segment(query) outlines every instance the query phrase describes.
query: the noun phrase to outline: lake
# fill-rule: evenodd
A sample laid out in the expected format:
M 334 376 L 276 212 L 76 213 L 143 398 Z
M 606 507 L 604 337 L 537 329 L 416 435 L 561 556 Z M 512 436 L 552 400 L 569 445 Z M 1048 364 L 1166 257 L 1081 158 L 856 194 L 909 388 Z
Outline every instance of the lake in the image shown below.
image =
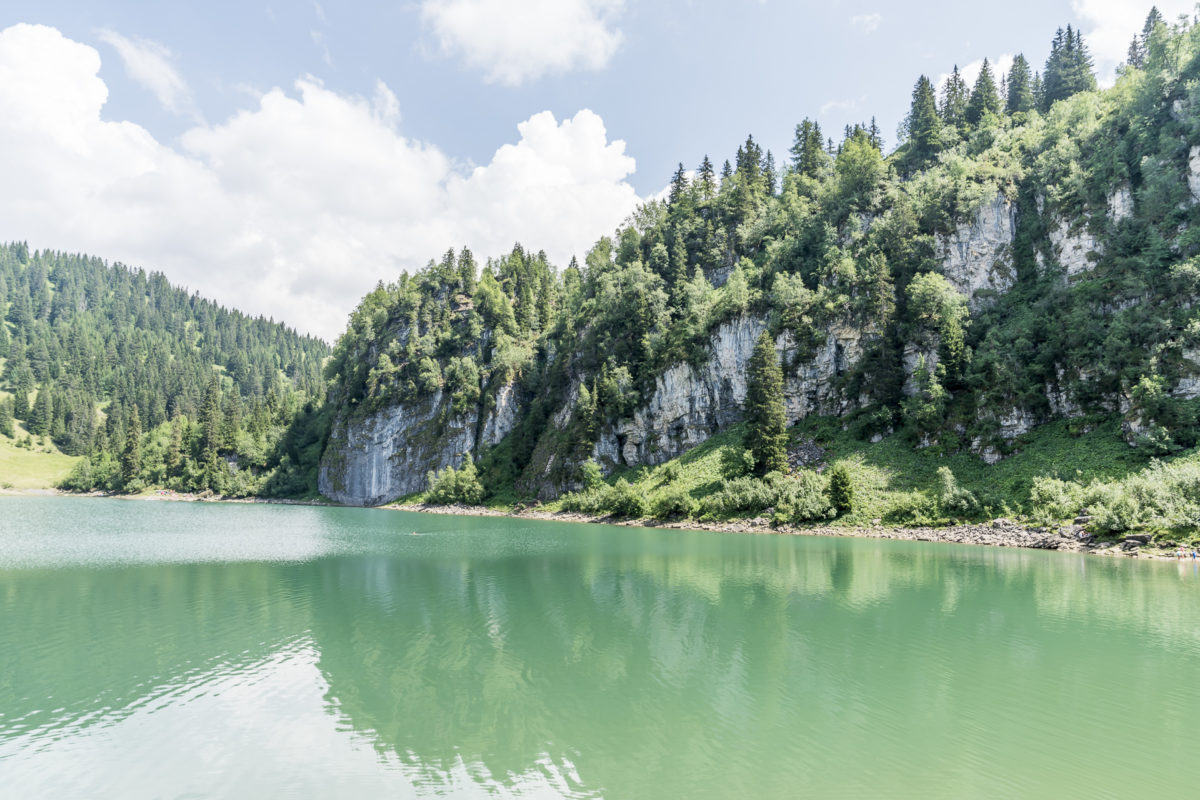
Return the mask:
M 152 502 L 60 497 L 1 497 L 0 513 L 0 793 L 8 797 L 505 797 L 712 798 L 739 797 L 1195 797 L 1200 790 L 1200 577 L 1196 565 L 914 542 L 705 533 L 333 508 Z

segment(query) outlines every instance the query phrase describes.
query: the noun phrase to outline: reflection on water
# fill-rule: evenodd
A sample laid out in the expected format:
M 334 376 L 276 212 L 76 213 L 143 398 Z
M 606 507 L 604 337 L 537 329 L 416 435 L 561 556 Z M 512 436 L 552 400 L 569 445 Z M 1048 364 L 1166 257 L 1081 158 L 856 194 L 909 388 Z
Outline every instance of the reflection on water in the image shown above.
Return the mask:
M 0 779 L 23 795 L 418 796 L 608 797 L 847 796 L 1070 796 L 1192 795 L 1189 745 L 1200 726 L 1200 694 L 1192 685 L 1197 655 L 1200 575 L 1191 563 L 1135 563 L 1037 552 L 859 540 L 722 535 L 329 509 L 215 506 L 66 499 L 0 498 Z M 1120 742 L 1122 758 L 1097 757 L 1096 750 Z

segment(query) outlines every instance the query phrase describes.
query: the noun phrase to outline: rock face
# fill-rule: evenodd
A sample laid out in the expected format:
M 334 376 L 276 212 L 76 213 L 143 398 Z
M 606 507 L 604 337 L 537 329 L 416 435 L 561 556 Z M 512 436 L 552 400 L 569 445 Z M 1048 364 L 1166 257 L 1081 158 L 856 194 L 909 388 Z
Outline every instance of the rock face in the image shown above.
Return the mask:
M 1115 223 L 1132 216 L 1134 212 L 1134 201 L 1131 189 L 1128 184 L 1121 184 L 1108 196 L 1108 213 L 1110 220 Z
M 1074 226 L 1064 220 L 1049 232 L 1049 236 L 1054 254 L 1068 276 L 1073 276 L 1091 269 L 1099 255 L 1103 250 L 1102 244 L 1086 229 L 1086 225 L 1081 223 Z
M 654 391 L 649 400 L 629 416 L 602 432 L 592 455 L 609 470 L 619 465 L 659 464 L 677 456 L 742 419 L 747 391 L 747 367 L 757 340 L 767 325 L 764 319 L 744 315 L 720 326 L 710 340 L 708 360 L 698 369 L 686 364 L 675 364 L 656 380 Z M 863 332 L 848 326 L 831 326 L 822 345 L 808 358 L 804 357 L 790 333 L 784 332 L 774 342 L 783 363 L 785 411 L 789 425 L 812 413 L 842 413 L 853 403 L 837 391 L 837 378 L 851 369 L 863 355 Z
M 335 421 L 319 468 L 318 481 L 321 493 L 338 502 L 351 505 L 374 506 L 426 489 L 426 473 L 452 466 L 457 468 L 483 448 L 497 444 L 510 432 L 517 418 L 513 387 L 505 384 L 495 394 L 495 406 L 485 416 L 481 427 L 477 408 L 448 418 L 449 399 L 440 391 L 411 403 L 394 405 L 361 417 L 342 413 Z
M 1015 277 L 1012 265 L 1011 250 L 1016 228 L 1016 206 L 998 193 L 994 199 L 978 209 L 970 224 L 958 228 L 951 236 L 939 238 L 939 252 L 941 257 L 943 274 L 956 289 L 970 299 L 974 308 L 981 301 L 975 298 L 976 292 L 983 290 L 1002 293 L 1011 288 Z
M 1189 151 L 1188 174 L 1187 179 L 1190 193 L 1194 201 L 1200 202 L 1200 146 L 1192 146 Z

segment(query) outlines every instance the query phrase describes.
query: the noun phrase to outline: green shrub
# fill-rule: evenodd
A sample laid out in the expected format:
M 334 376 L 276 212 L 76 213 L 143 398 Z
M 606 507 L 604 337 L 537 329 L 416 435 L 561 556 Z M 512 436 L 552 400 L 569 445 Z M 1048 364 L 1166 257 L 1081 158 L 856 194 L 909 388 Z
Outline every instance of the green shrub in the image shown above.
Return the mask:
M 882 519 L 890 524 L 917 526 L 925 526 L 937 524 L 939 507 L 936 499 L 923 492 L 915 491 L 902 496 L 889 508 L 882 514 Z
M 676 486 L 668 489 L 654 500 L 652 504 L 652 516 L 658 519 L 683 518 L 689 517 L 696 513 L 698 505 L 687 490 L 681 487 Z
M 826 496 L 824 480 L 814 472 L 803 471 L 792 477 L 777 472 L 769 473 L 761 479 L 745 476 L 724 481 L 720 489 L 702 501 L 701 509 L 703 517 L 712 518 L 758 514 L 773 507 L 776 515 L 795 522 L 804 522 L 828 518 L 830 507 Z
M 829 479 L 829 503 L 838 515 L 849 513 L 853 506 L 854 491 L 852 479 L 848 469 L 843 464 L 837 464 L 831 469 Z
M 1077 484 L 1049 477 L 1040 476 L 1033 479 L 1029 497 L 1030 515 L 1037 522 L 1047 525 L 1072 516 L 1082 507 L 1078 498 L 1082 488 Z
M 613 485 L 590 489 L 566 495 L 561 499 L 561 508 L 566 511 L 597 515 L 611 514 L 631 518 L 639 518 L 646 515 L 647 505 L 645 496 L 640 489 L 621 478 Z
M 580 465 L 580 476 L 582 484 L 585 490 L 595 490 L 604 485 L 603 474 L 600 465 L 593 459 L 590 458 Z
M 740 446 L 729 446 L 722 451 L 720 465 L 722 477 L 728 481 L 750 475 L 755 469 L 755 460 L 752 452 Z
M 436 505 L 466 504 L 473 505 L 480 503 L 484 496 L 484 491 L 478 477 L 474 463 L 468 459 L 459 470 L 449 467 L 437 473 L 430 472 L 427 476 L 428 489 L 425 497 L 426 502 Z
M 943 466 L 937 469 L 939 485 L 938 503 L 943 513 L 953 516 L 964 517 L 970 517 L 978 515 L 982 509 L 980 503 L 973 493 L 959 486 L 953 473 L 949 467 Z
M 667 464 L 662 471 L 662 476 L 663 482 L 669 484 L 675 482 L 680 476 L 681 471 L 679 463 L 674 461 Z

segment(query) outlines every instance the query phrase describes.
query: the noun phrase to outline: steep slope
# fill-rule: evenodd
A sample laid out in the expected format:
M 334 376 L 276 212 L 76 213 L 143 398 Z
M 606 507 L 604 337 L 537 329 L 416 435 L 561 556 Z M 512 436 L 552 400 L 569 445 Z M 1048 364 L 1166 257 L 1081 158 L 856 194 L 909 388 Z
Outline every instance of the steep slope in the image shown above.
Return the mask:
M 872 130 L 854 128 L 834 153 L 810 146 L 812 123 L 799 126 L 794 159 L 777 187 L 773 161 L 749 138 L 719 180 L 707 159 L 692 180 L 680 168 L 667 201 L 648 204 L 611 238 L 602 238 L 584 261 L 555 274 L 542 264 L 535 282 L 513 263 L 531 261 L 522 251 L 485 266 L 478 287 L 454 257 L 365 300 L 334 357 L 332 398 L 337 417 L 321 469 L 322 490 L 345 503 L 376 503 L 426 488 L 428 472 L 478 460 L 487 489 L 502 496 L 547 499 L 580 485 L 582 463 L 594 459 L 605 472 L 665 462 L 742 419 L 747 361 L 759 333 L 769 330 L 784 367 L 786 413 L 791 424 L 812 415 L 835 416 L 865 440 L 903 434 L 913 445 L 1001 460 L 1035 426 L 1060 418 L 1121 416 L 1127 441 L 1150 454 L 1168 454 L 1196 444 L 1200 389 L 1200 321 L 1192 310 L 1200 287 L 1200 207 L 1200 65 L 1197 29 L 1158 25 L 1147 34 L 1142 68 L 1126 68 L 1112 90 L 1078 92 L 1036 109 L 985 111 L 975 124 L 945 119 L 933 140 L 917 130 L 886 159 Z M 399 375 L 403 389 L 376 379 Z M 923 88 L 914 93 L 914 120 Z

